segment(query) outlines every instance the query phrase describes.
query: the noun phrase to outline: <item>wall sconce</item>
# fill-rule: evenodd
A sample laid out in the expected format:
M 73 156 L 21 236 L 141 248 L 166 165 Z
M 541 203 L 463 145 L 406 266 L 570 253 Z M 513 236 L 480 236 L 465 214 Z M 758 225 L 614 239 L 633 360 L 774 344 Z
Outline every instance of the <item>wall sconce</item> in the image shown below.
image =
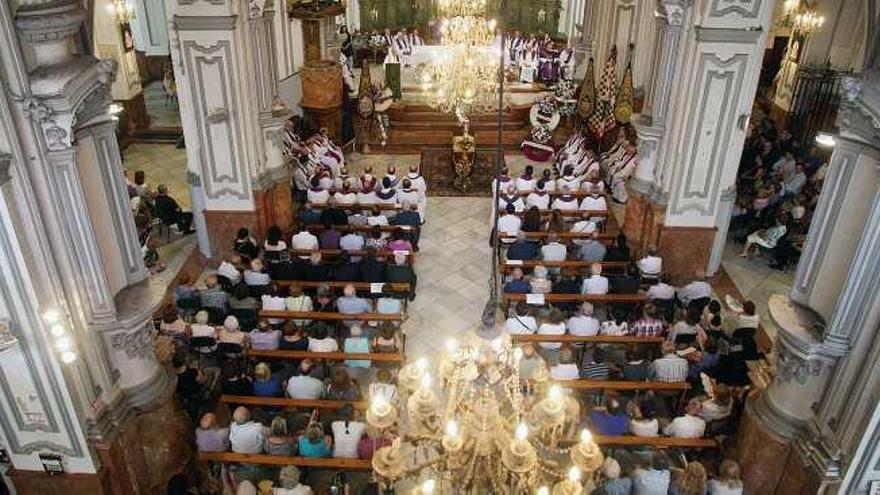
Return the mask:
M 826 132 L 820 132 L 816 135 L 815 140 L 816 144 L 824 148 L 831 148 L 835 147 L 837 143 L 835 138 L 830 134 Z
M 61 361 L 65 364 L 71 364 L 77 359 L 77 355 L 74 351 L 74 342 L 72 338 L 68 333 L 67 329 L 61 320 L 61 316 L 58 310 L 52 309 L 45 312 L 43 316 L 44 322 L 50 326 L 50 333 L 53 338 L 54 345 L 60 357 Z
M 135 17 L 135 11 L 134 4 L 128 0 L 113 0 L 110 8 L 115 16 L 119 24 L 129 24 Z
M 46 473 L 50 475 L 64 474 L 63 460 L 62 455 L 50 453 L 40 453 L 39 458 Z

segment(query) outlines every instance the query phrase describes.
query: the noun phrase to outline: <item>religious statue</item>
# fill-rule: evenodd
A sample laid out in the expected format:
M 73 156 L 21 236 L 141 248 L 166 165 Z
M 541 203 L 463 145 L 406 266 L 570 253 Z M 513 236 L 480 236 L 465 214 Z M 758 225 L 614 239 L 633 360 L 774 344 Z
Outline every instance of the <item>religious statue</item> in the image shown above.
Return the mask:
M 373 102 L 374 110 L 373 114 L 375 123 L 380 135 L 380 144 L 384 147 L 387 143 L 387 131 L 390 126 L 390 120 L 388 116 L 387 111 L 393 103 L 393 96 L 392 91 L 383 81 L 379 86 L 374 88 L 373 97 Z
M 465 192 L 471 184 L 474 167 L 475 149 L 475 140 L 473 136 L 469 134 L 468 122 L 466 119 L 463 123 L 463 135 L 453 137 L 453 161 L 455 176 L 454 186 L 460 191 Z

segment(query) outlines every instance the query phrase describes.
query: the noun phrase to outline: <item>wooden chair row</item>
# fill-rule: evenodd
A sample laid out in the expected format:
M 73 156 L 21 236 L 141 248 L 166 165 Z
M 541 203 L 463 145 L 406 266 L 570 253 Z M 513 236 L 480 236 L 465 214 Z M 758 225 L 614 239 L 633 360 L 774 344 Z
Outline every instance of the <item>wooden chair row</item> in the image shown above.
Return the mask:
M 385 362 L 400 363 L 404 361 L 404 356 L 400 353 L 357 353 L 335 352 L 316 352 L 302 351 L 280 350 L 260 350 L 248 349 L 247 356 L 260 359 L 295 360 L 310 359 L 314 361 L 322 360 L 333 361 L 356 360 L 368 360 L 376 362 Z
M 284 280 L 275 280 L 274 283 L 281 287 L 288 287 L 294 285 L 298 285 L 304 289 L 316 289 L 323 285 L 329 286 L 330 290 L 341 291 L 348 285 L 352 285 L 357 291 L 371 291 L 375 283 L 356 281 L 306 281 Z M 396 293 L 409 292 L 411 289 L 411 284 L 407 283 L 382 283 L 383 290 L 389 290 Z
M 545 303 L 587 302 L 600 303 L 641 303 L 647 300 L 645 294 L 605 294 L 601 295 L 593 294 L 551 294 L 543 294 Z M 526 302 L 529 294 L 523 294 L 505 293 L 502 300 L 506 303 L 515 302 Z
M 546 239 L 552 235 L 553 235 L 562 240 L 585 239 L 592 238 L 593 234 L 577 232 L 524 232 L 527 239 Z M 606 243 L 612 241 L 616 238 L 616 234 L 604 232 L 596 235 L 597 239 Z M 516 239 L 516 235 L 507 235 L 503 232 L 500 237 L 503 239 L 508 239 L 512 240 Z
M 508 272 L 517 267 L 525 269 L 531 269 L 540 265 L 549 268 L 561 268 L 564 270 L 581 270 L 590 269 L 594 263 L 598 263 L 601 267 L 603 271 L 616 271 L 625 270 L 630 263 L 629 261 L 610 261 L 594 262 L 575 260 L 554 261 L 536 260 L 504 260 L 500 265 L 501 271 Z
M 241 454 L 229 452 L 203 452 L 199 454 L 199 460 L 226 463 L 241 463 L 280 466 L 294 465 L 300 467 L 306 467 L 345 470 L 363 470 L 368 471 L 372 469 L 370 460 L 331 458 L 315 458 L 296 456 L 289 456 L 262 454 Z
M 607 210 L 558 210 L 563 217 L 583 217 L 587 218 L 596 217 L 607 217 L 609 214 Z M 539 213 L 543 216 L 551 216 L 554 210 L 552 209 L 538 209 Z M 518 216 L 524 216 L 526 212 L 522 211 L 513 213 Z M 505 211 L 499 211 L 499 215 L 503 215 Z
M 575 379 L 577 380 L 561 380 L 553 382 L 558 384 L 562 387 L 574 390 L 629 391 L 674 391 L 681 392 L 689 390 L 690 386 L 688 382 L 668 382 L 646 381 L 624 381 L 602 380 Z
M 591 195 L 591 193 L 579 189 L 574 191 L 570 191 L 569 195 L 580 199 Z M 562 196 L 564 192 L 560 191 L 551 191 L 546 193 L 552 197 Z M 517 195 L 524 197 L 529 195 L 532 191 L 517 191 Z M 607 197 L 607 193 L 602 193 L 597 196 Z
M 333 258 L 345 255 L 356 257 L 367 256 L 367 250 L 356 250 L 348 251 L 340 249 L 320 249 L 316 250 L 290 250 L 290 257 L 299 256 L 309 256 L 314 252 L 319 252 L 322 258 Z M 407 252 L 408 264 L 413 264 L 415 261 L 416 254 L 413 252 Z
M 619 336 L 615 335 L 605 335 L 579 336 L 567 334 L 554 335 L 550 334 L 510 334 L 511 340 L 515 342 L 574 343 L 595 343 L 618 344 L 661 344 L 665 339 L 662 337 Z
M 391 233 L 398 229 L 401 229 L 406 232 L 418 231 L 419 227 L 406 225 L 396 226 L 398 225 L 383 225 L 378 226 L 381 232 Z M 334 227 L 341 232 L 348 232 L 350 231 L 370 233 L 374 227 L 369 225 L 363 226 L 339 225 Z M 320 232 L 324 230 L 324 226 L 320 224 L 308 224 L 307 227 L 310 231 L 316 232 Z
M 274 310 L 261 310 L 258 315 L 262 318 L 291 319 L 298 320 L 346 321 L 352 320 L 357 321 L 404 321 L 404 314 L 367 313 L 353 314 L 347 314 L 335 312 L 305 312 Z
M 382 211 L 399 211 L 403 209 L 402 205 L 396 204 L 377 203 L 375 204 L 364 204 L 366 205 L 358 204 L 346 205 L 338 204 L 334 205 L 339 209 L 345 211 L 369 211 L 375 208 L 377 208 Z M 319 204 L 307 203 L 306 208 L 314 210 L 322 210 L 328 208 L 329 204 Z

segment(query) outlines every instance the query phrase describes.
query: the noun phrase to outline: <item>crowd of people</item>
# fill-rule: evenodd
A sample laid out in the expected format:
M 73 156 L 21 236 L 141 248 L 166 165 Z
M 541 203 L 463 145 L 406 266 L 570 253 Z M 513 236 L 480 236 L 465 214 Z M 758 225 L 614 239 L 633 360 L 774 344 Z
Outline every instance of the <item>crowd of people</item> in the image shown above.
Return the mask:
M 192 212 L 183 210 L 177 200 L 170 195 L 170 188 L 164 184 L 160 184 L 154 189 L 147 181 L 146 173 L 142 170 L 134 171 L 133 179 L 129 178 L 129 173 L 125 170 L 125 179 L 132 213 L 145 264 L 151 271 L 156 272 L 164 270 L 164 264 L 160 261 L 157 249 L 160 245 L 159 240 L 153 237 L 154 219 L 163 228 L 169 229 L 169 238 L 171 226 L 175 226 L 181 235 L 187 235 L 195 232 L 192 228 L 193 216 Z
M 815 147 L 806 147 L 796 141 L 786 129 L 779 131 L 768 117 L 756 118 L 744 147 L 736 182 L 737 197 L 728 233 L 734 241 L 742 244 L 741 257 L 751 257 L 760 252 L 766 254 L 773 268 L 784 270 L 797 263 L 817 203 L 828 168 L 829 153 Z

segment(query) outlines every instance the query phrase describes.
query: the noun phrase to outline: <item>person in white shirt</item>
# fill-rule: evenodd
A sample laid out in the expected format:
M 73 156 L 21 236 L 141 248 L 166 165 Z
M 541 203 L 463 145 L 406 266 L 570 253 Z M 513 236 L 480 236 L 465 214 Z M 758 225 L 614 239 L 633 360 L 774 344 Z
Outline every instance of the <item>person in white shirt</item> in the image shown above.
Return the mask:
M 312 205 L 325 205 L 329 199 L 329 191 L 320 186 L 320 178 L 316 176 L 311 179 L 311 186 L 307 192 L 307 202 Z
M 660 282 L 650 287 L 646 295 L 649 300 L 660 301 L 668 301 L 674 299 L 675 295 L 675 288 L 668 283 L 671 281 L 669 274 L 663 274 L 660 278 Z
M 375 191 L 370 187 L 365 187 L 365 188 L 357 192 L 356 196 L 357 200 L 357 204 L 363 206 L 368 206 L 372 205 L 377 204 L 378 198 Z
M 236 408 L 233 414 L 233 421 L 230 425 L 230 429 L 229 438 L 232 452 L 246 454 L 259 454 L 263 452 L 263 448 L 265 441 L 266 428 L 258 422 L 252 421 L 249 410 L 245 407 L 241 406 Z
M 560 262 L 566 260 L 567 254 L 567 247 L 563 244 L 559 242 L 558 237 L 554 234 L 550 234 L 547 239 L 547 243 L 541 247 L 541 259 L 545 261 Z
M 281 252 L 287 250 L 287 244 L 281 239 L 282 235 L 282 231 L 280 227 L 276 225 L 272 225 L 268 230 L 266 239 L 263 246 L 265 252 Z
M 706 422 L 700 417 L 701 405 L 699 399 L 693 398 L 688 403 L 685 409 L 685 415 L 677 417 L 670 422 L 664 429 L 665 434 L 672 437 L 683 438 L 700 438 L 705 434 Z
M 334 194 L 333 199 L 337 205 L 341 207 L 352 206 L 357 203 L 357 194 L 352 189 L 349 181 L 345 181 L 339 191 Z
M 515 208 L 512 204 L 508 204 L 505 211 L 505 214 L 500 217 L 497 222 L 497 228 L 499 236 L 507 236 L 507 238 L 501 238 L 501 242 L 507 244 L 513 243 L 517 234 L 520 230 L 522 222 L 519 216 L 515 215 Z
M 562 176 L 557 179 L 556 184 L 556 189 L 562 191 L 566 186 L 571 191 L 579 191 L 581 179 L 574 175 L 573 167 L 569 165 L 564 167 Z
M 708 495 L 743 495 L 744 491 L 740 467 L 736 461 L 729 459 L 725 459 L 719 466 L 717 478 L 709 480 L 708 485 Z
M 685 306 L 686 306 L 692 301 L 711 297 L 712 288 L 705 280 L 705 272 L 701 269 L 697 270 L 695 280 L 677 290 L 677 296 L 680 302 Z
M 550 201 L 550 196 L 546 191 L 543 183 L 539 182 L 535 187 L 535 188 L 526 198 L 526 209 L 535 206 L 541 210 L 549 209 Z
M 500 194 L 498 200 L 498 205 L 499 211 L 506 211 L 507 205 L 513 205 L 516 212 L 521 212 L 525 210 L 525 202 L 521 196 L 517 192 L 515 183 L 508 183 L 506 190 L 506 194 Z
M 661 345 L 661 350 L 663 357 L 654 360 L 651 367 L 653 375 L 657 381 L 666 382 L 681 382 L 686 381 L 688 369 L 688 361 L 676 354 L 674 344 L 668 341 L 664 341 Z
M 355 459 L 358 457 L 357 452 L 357 446 L 366 429 L 366 424 L 362 422 L 347 419 L 335 421 L 331 423 L 331 429 L 333 436 L 333 458 L 342 458 Z
M 264 273 L 263 268 L 263 263 L 261 259 L 258 258 L 251 261 L 249 269 L 244 271 L 243 278 L 246 285 L 251 286 L 264 286 L 269 284 L 271 280 L 268 274 Z
M 289 397 L 295 399 L 304 399 L 313 400 L 320 399 L 324 396 L 325 388 L 324 383 L 319 379 L 311 376 L 314 368 L 313 362 L 309 359 L 304 359 L 300 364 L 298 374 L 294 375 L 289 378 L 286 390 Z
M 549 313 L 547 320 L 539 325 L 537 332 L 540 335 L 564 335 L 566 331 L 566 325 L 561 311 L 556 308 L 552 308 Z M 562 347 L 561 342 L 541 342 L 540 345 L 545 351 L 556 351 Z
M 662 258 L 658 256 L 657 249 L 652 246 L 647 249 L 646 256 L 637 262 L 637 265 L 641 273 L 642 277 L 657 279 L 662 271 Z
M 329 336 L 328 330 L 326 325 L 318 325 L 312 329 L 308 338 L 308 352 L 336 352 L 339 350 L 338 343 L 335 339 Z
M 633 435 L 640 437 L 657 437 L 659 433 L 659 423 L 654 414 L 653 406 L 649 400 L 646 400 L 637 405 L 634 401 L 629 402 L 632 408 L 631 413 L 630 430 Z
M 217 275 L 222 276 L 229 280 L 234 285 L 238 283 L 241 279 L 242 275 L 236 267 L 236 265 L 240 263 L 240 257 L 234 255 L 233 262 L 223 260 L 217 270 Z M 238 262 L 234 261 L 238 258 Z
M 597 224 L 591 219 L 580 219 L 573 224 L 570 230 L 571 233 L 589 235 L 595 233 L 597 230 Z M 573 238 L 572 243 L 577 246 L 582 245 L 589 240 L 586 238 Z
M 562 191 L 562 195 L 556 197 L 552 203 L 552 208 L 564 211 L 574 211 L 578 209 L 578 203 L 577 198 L 571 195 L 571 189 L 564 185 L 561 190 Z
M 305 250 L 310 251 L 319 249 L 319 241 L 317 237 L 309 231 L 305 225 L 302 225 L 299 232 L 291 237 L 291 250 Z M 303 254 L 298 257 L 305 260 L 309 259 L 309 254 Z
M 608 210 L 606 198 L 603 196 L 595 193 L 588 196 L 584 197 L 579 206 L 579 210 L 584 211 L 606 211 Z
M 385 226 L 389 225 L 388 217 L 384 214 L 384 210 L 379 209 L 379 207 L 374 205 L 371 210 L 368 211 L 369 216 L 367 218 L 367 225 L 372 226 Z
M 579 379 L 579 370 L 578 366 L 575 362 L 574 355 L 571 349 L 566 347 L 559 350 L 559 363 L 549 368 L 549 373 L 552 380 L 575 380 Z
M 591 294 L 600 295 L 608 293 L 609 285 L 608 279 L 601 275 L 602 269 L 600 263 L 593 263 L 591 266 L 591 276 L 584 279 L 581 290 L 581 294 Z
M 287 308 L 285 302 L 285 298 L 279 295 L 277 289 L 274 284 L 271 285 L 267 294 L 263 294 L 261 298 L 262 306 L 262 310 L 267 311 L 285 311 Z M 284 323 L 285 319 L 273 318 L 267 320 L 273 325 L 278 325 Z
M 701 402 L 700 417 L 707 422 L 724 420 L 732 414 L 733 403 L 731 391 L 724 383 L 713 383 L 709 399 Z
M 538 324 L 536 318 L 530 315 L 530 310 L 526 305 L 521 304 L 516 306 L 516 314 L 510 317 L 505 321 L 504 328 L 510 334 L 535 334 L 538 329 Z
M 577 336 L 593 336 L 598 335 L 600 326 L 599 322 L 593 315 L 594 310 L 593 305 L 589 302 L 583 302 L 576 314 L 569 318 L 566 325 L 569 334 Z
M 516 188 L 518 192 L 529 192 L 533 190 L 536 181 L 534 177 L 534 167 L 530 165 L 526 165 L 523 175 L 516 180 Z

